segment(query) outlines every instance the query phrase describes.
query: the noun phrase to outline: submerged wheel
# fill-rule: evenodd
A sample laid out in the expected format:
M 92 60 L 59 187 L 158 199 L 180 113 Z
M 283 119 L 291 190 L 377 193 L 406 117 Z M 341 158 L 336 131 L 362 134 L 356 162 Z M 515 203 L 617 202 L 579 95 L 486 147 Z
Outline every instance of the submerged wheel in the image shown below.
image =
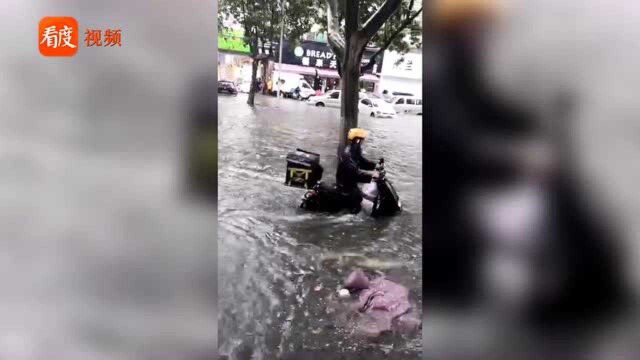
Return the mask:
M 318 209 L 318 196 L 317 192 L 313 190 L 308 190 L 303 196 L 302 202 L 300 206 L 300 208 L 302 208 L 307 210 L 314 211 Z
M 375 113 L 373 111 L 370 115 L 371 117 L 375 117 Z
M 324 103 L 320 102 L 319 102 L 314 106 L 319 107 L 323 107 L 325 106 Z
M 376 198 L 373 203 L 371 216 L 375 217 L 375 216 L 379 215 L 380 207 L 380 203 L 379 198 Z

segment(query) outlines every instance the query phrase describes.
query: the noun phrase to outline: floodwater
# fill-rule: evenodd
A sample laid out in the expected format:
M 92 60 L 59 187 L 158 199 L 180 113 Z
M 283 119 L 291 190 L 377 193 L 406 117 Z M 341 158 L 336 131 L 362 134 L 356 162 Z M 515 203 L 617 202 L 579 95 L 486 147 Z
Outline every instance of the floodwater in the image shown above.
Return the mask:
M 350 271 L 357 267 L 379 272 L 409 288 L 414 312 L 421 318 L 422 260 L 422 180 L 422 125 L 420 116 L 408 115 L 393 119 L 382 119 L 360 116 L 360 126 L 370 130 L 370 137 L 365 144 L 365 155 L 374 160 L 384 156 L 388 178 L 394 183 L 405 210 L 395 218 L 373 219 L 363 212 L 357 215 L 329 215 L 304 212 L 299 206 L 304 190 L 285 186 L 286 153 L 299 148 L 319 153 L 325 170 L 323 181 L 334 181 L 339 109 L 317 108 L 295 100 L 258 96 L 254 110 L 246 104 L 246 93 L 235 96 L 219 96 L 219 260 L 220 352 L 230 359 L 406 359 L 421 359 L 422 333 L 395 334 L 374 342 L 358 336 L 343 303 L 337 299 L 336 292 Z

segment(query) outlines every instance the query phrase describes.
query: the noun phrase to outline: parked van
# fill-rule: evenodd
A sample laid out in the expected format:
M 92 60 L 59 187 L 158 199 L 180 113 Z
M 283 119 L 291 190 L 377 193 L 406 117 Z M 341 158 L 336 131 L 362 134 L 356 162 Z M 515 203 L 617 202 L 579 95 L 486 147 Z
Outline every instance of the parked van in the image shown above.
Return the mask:
M 398 114 L 403 114 L 401 113 L 409 114 L 413 114 L 422 115 L 422 99 L 418 97 L 412 96 L 395 96 L 391 101 L 392 105 Z
M 272 75 L 273 83 L 272 90 L 277 93 L 278 89 L 278 78 L 280 81 L 279 88 L 283 95 L 287 97 L 295 97 L 303 100 L 307 99 L 311 96 L 315 95 L 315 90 L 313 90 L 310 84 L 305 80 L 303 76 L 299 74 L 274 71 Z M 296 88 L 300 89 L 299 94 L 295 92 Z

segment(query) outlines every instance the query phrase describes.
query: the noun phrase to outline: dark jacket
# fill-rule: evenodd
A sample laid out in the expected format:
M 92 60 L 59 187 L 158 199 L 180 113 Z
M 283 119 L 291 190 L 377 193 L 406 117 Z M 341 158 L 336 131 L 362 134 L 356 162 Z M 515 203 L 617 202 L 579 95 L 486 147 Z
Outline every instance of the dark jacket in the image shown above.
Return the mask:
M 375 170 L 376 163 L 369 160 L 363 157 L 360 144 L 353 143 L 346 146 L 339 159 L 339 164 L 337 169 L 336 180 L 337 184 L 346 192 L 358 191 L 359 190 L 357 186 L 358 183 L 367 183 L 371 181 L 372 175 L 361 170 Z
M 517 171 L 518 159 L 510 156 L 508 141 L 536 133 L 534 118 L 521 109 L 515 108 L 497 98 L 482 78 L 473 57 L 454 47 L 442 49 L 430 57 L 437 59 L 428 64 L 438 64 L 427 71 L 430 95 L 425 119 L 430 147 L 424 162 L 427 167 L 427 196 L 425 246 L 425 296 L 445 302 L 453 300 L 465 302 L 474 299 L 479 282 L 477 277 L 483 248 L 477 232 L 468 224 L 462 199 L 469 189 L 487 184 L 508 182 Z M 619 283 L 621 275 L 613 244 L 615 234 L 603 223 L 594 218 L 582 203 L 587 194 L 581 192 L 571 174 L 573 159 L 567 159 L 547 189 L 553 208 L 550 221 L 554 224 L 548 236 L 552 237 L 555 253 L 566 267 L 562 294 L 553 300 L 545 299 L 544 306 L 538 306 L 535 316 L 547 324 L 562 314 L 577 314 L 583 321 L 586 315 L 602 315 L 601 311 L 624 295 L 624 289 Z M 567 119 L 560 118 L 555 120 L 564 127 Z
M 477 284 L 477 263 L 479 250 L 476 233 L 467 226 L 463 199 L 468 190 L 481 184 L 500 183 L 510 178 L 515 172 L 518 162 L 509 149 L 510 140 L 531 133 L 533 125 L 527 114 L 498 99 L 484 81 L 475 57 L 453 43 L 447 42 L 430 47 L 431 66 L 427 71 L 429 100 L 426 105 L 425 119 L 430 147 L 424 160 L 427 171 L 427 207 L 425 217 L 429 230 L 425 244 L 426 268 L 427 277 L 425 291 L 440 298 L 465 301 L 470 300 Z

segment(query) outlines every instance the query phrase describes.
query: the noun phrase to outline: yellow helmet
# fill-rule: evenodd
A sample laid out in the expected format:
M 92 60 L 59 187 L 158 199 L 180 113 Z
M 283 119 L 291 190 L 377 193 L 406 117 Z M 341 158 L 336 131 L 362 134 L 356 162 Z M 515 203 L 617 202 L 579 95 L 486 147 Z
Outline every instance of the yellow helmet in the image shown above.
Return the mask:
M 364 139 L 368 135 L 368 131 L 365 130 L 360 128 L 353 128 L 349 130 L 348 135 L 348 140 L 352 140 L 355 138 L 360 138 Z
M 432 3 L 432 12 L 434 21 L 438 27 L 446 27 L 470 20 L 486 18 L 487 19 L 493 19 L 499 16 L 502 11 L 502 4 L 500 0 L 434 0 Z

